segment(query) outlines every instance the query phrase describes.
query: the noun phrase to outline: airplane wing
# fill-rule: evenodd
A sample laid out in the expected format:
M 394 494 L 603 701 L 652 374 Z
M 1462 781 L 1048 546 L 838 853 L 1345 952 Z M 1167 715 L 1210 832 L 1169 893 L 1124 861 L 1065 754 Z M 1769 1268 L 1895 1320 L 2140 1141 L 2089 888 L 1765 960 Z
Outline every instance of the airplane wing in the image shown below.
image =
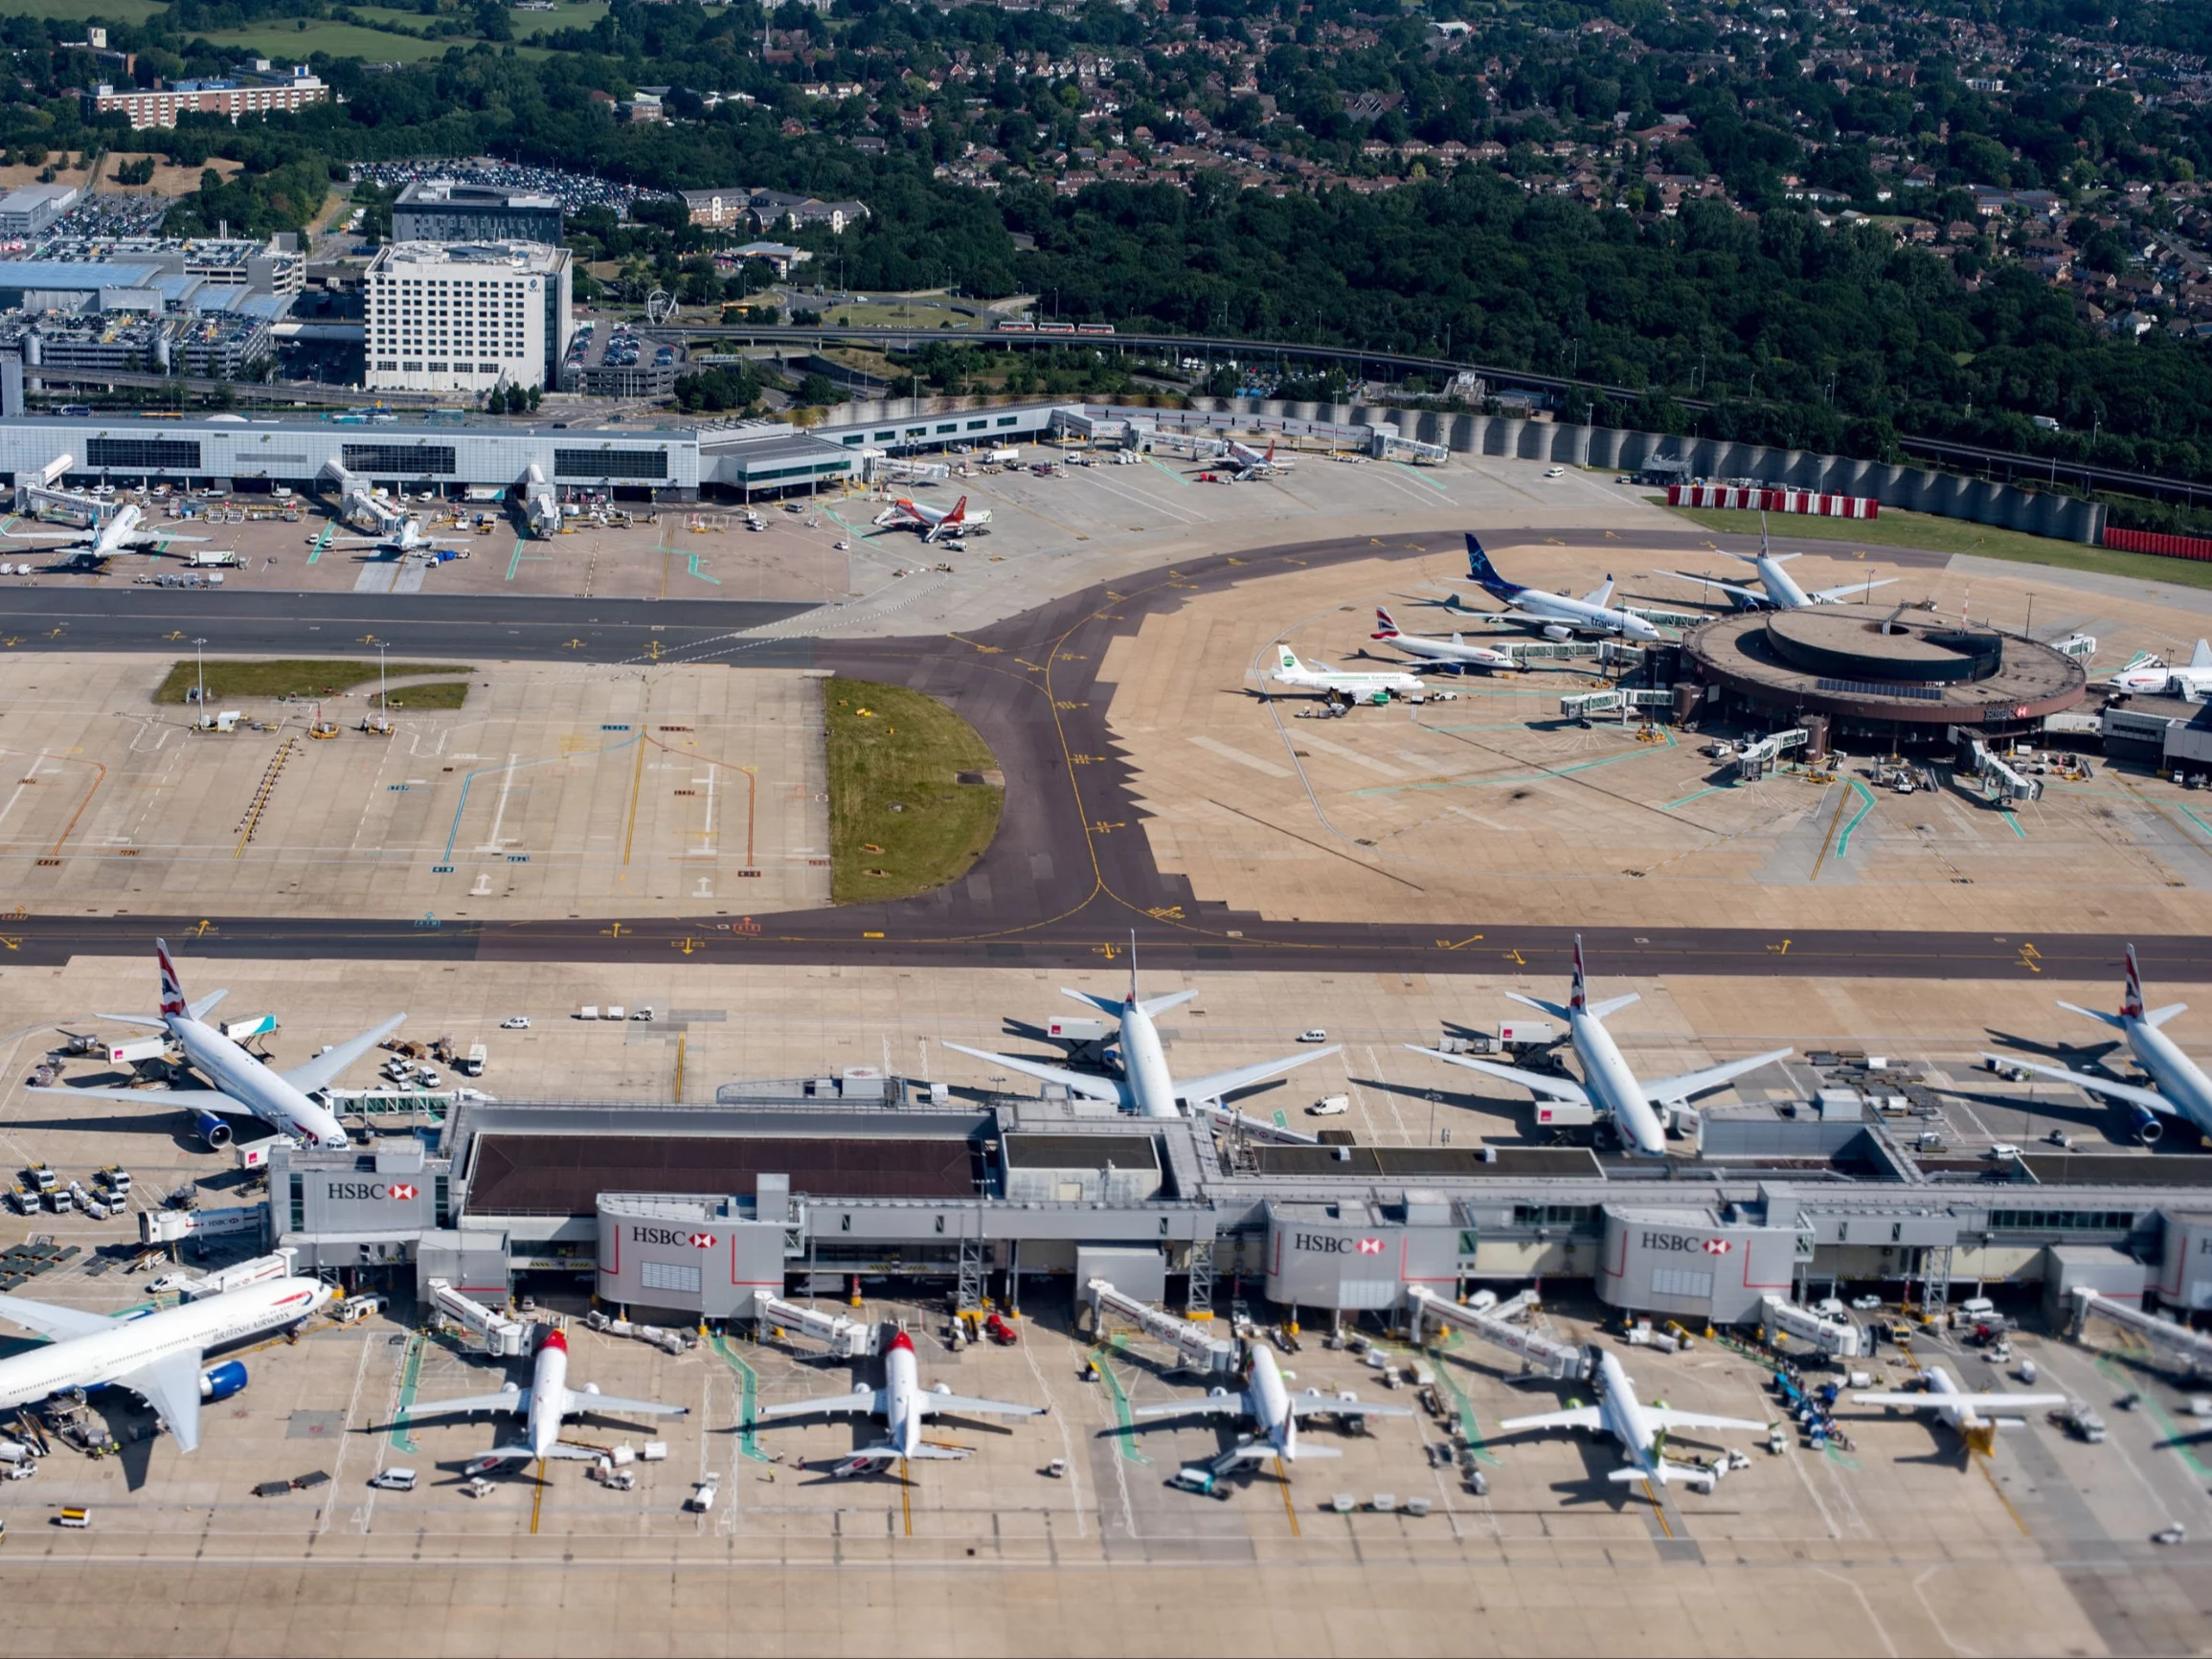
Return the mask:
M 229 1114 L 253 1115 L 250 1110 L 221 1091 L 202 1088 L 136 1089 L 108 1087 L 29 1087 L 26 1092 L 141 1104 L 154 1104 L 185 1110 Z
M 1501 1431 L 1516 1431 L 1531 1429 L 1574 1428 L 1595 1429 L 1602 1425 L 1601 1412 L 1594 1406 L 1586 1406 L 1534 1415 L 1502 1421 L 1497 1426 Z
M 1113 1080 L 1075 1072 L 1042 1063 L 972 1048 L 947 1042 L 942 1044 L 951 1049 L 1004 1066 L 1011 1070 L 1048 1082 L 1059 1083 L 1087 1098 L 1123 1104 L 1122 1087 Z
M 282 1074 L 283 1080 L 305 1094 L 325 1087 L 372 1047 L 395 1032 L 408 1016 L 404 1013 L 392 1018 L 377 1027 L 335 1046 Z
M 1669 1430 L 1685 1429 L 1741 1430 L 1754 1432 L 1767 1429 L 1771 1424 L 1765 1421 L 1754 1421 L 1672 1409 L 1654 1405 L 1645 1407 L 1644 1416 L 1657 1426 Z
M 1772 607 L 1774 601 L 1762 590 L 1675 571 L 1662 571 L 1655 573 L 1719 590 L 1751 603 Z
M 1288 1406 L 1294 1416 L 1387 1417 L 1411 1417 L 1415 1414 L 1411 1408 L 1371 1402 L 1362 1400 L 1349 1400 L 1338 1395 L 1306 1392 L 1288 1396 Z
M 528 1411 L 530 1394 L 530 1388 L 511 1385 L 498 1392 L 429 1402 L 415 1402 L 398 1415 L 407 1420 L 428 1416 L 493 1411 L 523 1413 Z
M 1413 1051 L 1521 1086 L 1546 1097 L 1574 1104 L 1590 1105 L 1589 1096 L 1581 1086 L 1569 1079 L 1542 1074 L 1471 1056 L 1456 1055 L 1407 1044 Z
M 2173 1104 L 2155 1091 L 2133 1085 L 2092 1076 L 2067 1068 L 2025 1061 L 2014 1057 L 1985 1054 L 1983 1058 L 2004 1065 L 2033 1072 L 2115 1098 L 2163 1115 L 2180 1116 Z
M 761 1409 L 756 1415 L 761 1419 L 806 1414 L 843 1414 L 847 1413 L 881 1414 L 887 1406 L 879 1391 L 860 1387 L 843 1395 L 778 1404 Z
M 116 1379 L 116 1383 L 140 1396 L 160 1417 L 183 1453 L 196 1449 L 199 1438 L 201 1351 L 188 1349 L 166 1356 L 138 1370 Z
M 569 1390 L 567 1410 L 576 1413 L 678 1417 L 688 1415 L 688 1407 L 577 1390 Z
M 1242 1416 L 1247 1414 L 1247 1403 L 1242 1394 L 1204 1396 L 1198 1399 L 1165 1404 L 1135 1408 L 1130 1415 L 1137 1418 L 1162 1418 L 1183 1416 Z
M 1185 1100 L 1211 1100 L 1296 1068 L 1311 1062 L 1342 1051 L 1342 1044 L 1317 1049 L 1301 1054 L 1252 1065 L 1198 1078 L 1176 1082 L 1176 1097 Z
M 1811 592 L 1807 596 L 1817 602 L 1826 603 L 1845 602 L 1854 594 L 1862 594 L 1871 589 L 1893 584 L 1896 579 L 1891 578 L 1866 582 L 1857 582 Z
M 1924 1391 L 1853 1394 L 1851 1398 L 1856 1404 L 1912 1408 L 1917 1410 L 1963 1408 L 1984 1415 L 2020 1415 L 2067 1404 L 2067 1395 L 1993 1392 L 1972 1393 L 1942 1393 Z
M 917 1396 L 926 1415 L 952 1414 L 1014 1416 L 1045 1415 L 1047 1407 L 1000 1401 L 954 1394 L 925 1392 Z
M 1735 1061 L 1645 1085 L 1645 1092 L 1654 1105 L 1665 1105 L 1685 1101 L 1698 1094 L 1716 1087 L 1735 1078 L 1789 1056 L 1794 1050 L 1787 1048 Z
M 12 1295 L 0 1295 L 0 1317 L 54 1340 L 61 1340 L 92 1334 L 114 1328 L 115 1320 L 108 1315 L 87 1311 L 56 1306 Z

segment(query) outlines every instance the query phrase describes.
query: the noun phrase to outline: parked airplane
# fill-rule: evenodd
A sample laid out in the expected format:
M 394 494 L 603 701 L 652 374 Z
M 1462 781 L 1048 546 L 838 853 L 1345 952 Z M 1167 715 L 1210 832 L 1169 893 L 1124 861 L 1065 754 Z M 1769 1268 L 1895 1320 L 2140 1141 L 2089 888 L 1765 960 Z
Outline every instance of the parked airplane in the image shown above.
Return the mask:
M 402 1415 L 410 1421 L 427 1417 L 481 1412 L 503 1412 L 526 1417 L 525 1439 L 497 1446 L 467 1466 L 469 1473 L 480 1473 L 502 1463 L 516 1460 L 569 1459 L 590 1461 L 601 1455 L 598 1449 L 561 1443 L 559 1430 L 568 1415 L 671 1417 L 688 1416 L 688 1407 L 604 1395 L 594 1384 L 576 1391 L 566 1385 L 569 1356 L 565 1334 L 556 1329 L 548 1330 L 534 1358 L 531 1384 L 522 1387 L 510 1381 L 499 1392 L 410 1406 Z
M 1276 666 L 1265 679 L 1304 690 L 1319 691 L 1333 699 L 1340 696 L 1354 702 L 1425 691 L 1425 684 L 1416 674 L 1399 670 L 1378 671 L 1355 671 L 1301 661 L 1289 645 L 1278 646 Z
M 1394 645 L 1411 655 L 1464 673 L 1468 668 L 1515 669 L 1524 665 L 1506 651 L 1466 642 L 1461 635 L 1456 632 L 1449 638 L 1402 634 L 1387 609 L 1376 608 L 1377 629 L 1370 638 Z
M 1600 634 L 1650 641 L 1660 639 L 1659 628 L 1651 618 L 1636 610 L 1609 605 L 1615 580 L 1610 573 L 1601 586 L 1579 599 L 1511 582 L 1495 569 L 1474 532 L 1466 533 L 1470 578 L 1507 608 L 1498 615 L 1503 618 L 1537 626 L 1546 637 L 1562 641 L 1580 634 Z
M 2134 947 L 2127 947 L 2125 987 L 2118 1014 L 2106 1014 L 2060 1000 L 2057 1005 L 2120 1031 L 2133 1056 L 2156 1086 L 2156 1090 L 2063 1067 L 2023 1060 L 2012 1055 L 1983 1054 L 1984 1060 L 1995 1065 L 2020 1068 L 2118 1099 L 2133 1109 L 2136 1138 L 2149 1145 L 2161 1137 L 2164 1117 L 2178 1117 L 2193 1126 L 2206 1140 L 2212 1140 L 2212 1079 L 2158 1028 L 2188 1006 L 2180 1002 L 2146 1011 Z
M 334 538 L 330 545 L 334 547 L 371 548 L 382 554 L 395 557 L 464 539 L 457 532 L 428 532 L 423 529 L 419 518 L 410 514 L 399 522 L 396 530 L 380 535 Z
M 1460 1066 L 1517 1084 L 1550 1099 L 1590 1106 L 1612 1119 L 1624 1148 L 1636 1155 L 1664 1156 L 1666 1124 L 1696 1096 L 1791 1054 L 1787 1047 L 1647 1084 L 1635 1078 L 1603 1022 L 1605 1017 L 1639 999 L 1636 993 L 1591 1004 L 1588 996 L 1580 935 L 1575 939 L 1569 1002 L 1565 1006 L 1509 992 L 1506 997 L 1567 1022 L 1572 1046 L 1583 1071 L 1582 1084 L 1478 1058 L 1407 1044 L 1411 1049 Z
M 203 543 L 213 538 L 145 528 L 145 511 L 134 504 L 124 504 L 103 522 L 82 530 L 8 531 L 7 540 L 57 542 L 68 545 L 56 549 L 59 552 L 79 551 L 101 559 L 128 551 L 159 552 L 169 542 Z M 106 504 L 87 499 L 84 509 L 97 513 L 105 510 Z
M 2212 640 L 2198 639 L 2188 663 L 2178 667 L 2169 665 L 2162 659 L 2147 653 L 2139 654 L 2109 678 L 2107 684 L 2111 689 L 2139 694 L 2160 694 L 2175 692 L 2192 700 L 2203 700 L 2212 690 Z
M 924 543 L 934 543 L 942 536 L 960 536 L 975 528 L 988 526 L 992 516 L 990 509 L 968 510 L 968 498 L 963 495 L 949 508 L 937 508 L 905 498 L 898 498 L 872 521 L 877 527 L 916 530 Z
M 888 1427 L 884 1442 L 839 1460 L 830 1472 L 840 1479 L 863 1473 L 893 1461 L 965 1458 L 967 1449 L 922 1440 L 923 1425 L 930 1417 L 948 1415 L 1028 1417 L 1044 1414 L 1049 1408 L 958 1395 L 941 1383 L 927 1391 L 919 1386 L 915 1353 L 910 1337 L 901 1330 L 892 1336 L 885 1354 L 885 1384 L 880 1390 L 858 1386 L 848 1394 L 770 1406 L 759 1413 L 761 1419 L 822 1414 L 864 1414 L 883 1418 Z
M 1679 572 L 1656 572 L 1723 591 L 1746 608 L 1795 609 L 1815 604 L 1841 603 L 1868 594 L 1873 588 L 1894 584 L 1895 578 L 1858 581 L 1811 592 L 1802 589 L 1781 566 L 1799 557 L 1799 553 L 1773 554 L 1768 539 L 1765 518 L 1762 513 L 1761 550 L 1757 556 L 1719 549 L 1726 555 L 1755 566 L 1761 587 L 1754 589 Z
M 1304 1458 L 1333 1458 L 1343 1455 L 1337 1448 L 1300 1445 L 1297 1429 L 1301 1417 L 1330 1416 L 1341 1420 L 1413 1416 L 1411 1408 L 1365 1402 L 1347 1394 L 1326 1394 L 1311 1388 L 1293 1395 L 1287 1388 L 1271 1350 L 1252 1347 L 1245 1387 L 1238 1393 L 1217 1387 L 1202 1399 L 1140 1408 L 1131 1415 L 1146 1419 L 1195 1416 L 1238 1416 L 1253 1423 L 1253 1434 L 1242 1438 L 1228 1457 L 1234 1461 L 1260 1461 L 1274 1456 L 1289 1463 Z
M 1924 1372 L 1928 1384 L 1927 1390 L 1856 1393 L 1851 1398 L 1858 1404 L 1933 1413 L 1956 1432 L 1970 1447 L 1989 1452 L 1998 1429 L 2018 1429 L 2025 1413 L 2066 1404 L 2068 1396 L 2054 1393 L 1968 1392 L 1961 1390 L 1946 1367 L 1931 1364 Z
M 1593 1379 L 1599 1392 L 1597 1404 L 1505 1420 L 1497 1424 L 1501 1432 L 1575 1428 L 1610 1433 L 1619 1444 L 1629 1465 L 1608 1474 L 1609 1481 L 1625 1483 L 1648 1479 L 1663 1484 L 1679 1481 L 1710 1492 L 1717 1477 L 1712 1470 L 1669 1461 L 1664 1455 L 1662 1436 L 1680 1429 L 1765 1431 L 1770 1425 L 1765 1422 L 1677 1410 L 1660 1403 L 1644 1406 L 1619 1359 L 1610 1352 L 1598 1353 Z
M 203 1371 L 207 1352 L 294 1324 L 312 1314 L 337 1293 L 333 1287 L 305 1277 L 287 1276 L 178 1306 L 116 1315 L 51 1305 L 12 1295 L 0 1295 L 0 1317 L 51 1339 L 48 1344 L 0 1359 L 0 1410 L 29 1404 L 68 1390 L 121 1386 L 141 1398 L 158 1414 L 184 1453 L 197 1448 L 202 1401 L 226 1400 L 247 1385 L 246 1367 L 236 1359 Z
M 1275 442 L 1272 440 L 1264 453 L 1231 438 L 1227 447 L 1227 460 L 1239 478 L 1270 476 L 1293 469 L 1296 460 L 1287 458 L 1277 460 Z
M 1064 988 L 1063 994 L 1119 1020 L 1121 1078 L 1108 1078 L 949 1042 L 944 1046 L 1030 1077 L 1066 1087 L 1073 1094 L 1108 1102 L 1144 1117 L 1177 1118 L 1179 1102 L 1234 1116 L 1219 1104 L 1224 1096 L 1342 1050 L 1341 1044 L 1178 1082 L 1171 1076 L 1153 1019 L 1196 998 L 1197 991 L 1185 991 L 1146 999 L 1139 998 L 1133 939 L 1130 988 L 1125 1001 Z
M 180 1108 L 193 1114 L 199 1134 L 210 1148 L 220 1148 L 233 1140 L 232 1117 L 255 1118 L 307 1145 L 336 1148 L 348 1145 L 348 1136 L 331 1111 L 309 1096 L 330 1085 L 349 1065 L 396 1029 L 406 1018 L 404 1014 L 279 1074 L 203 1019 L 228 993 L 220 989 L 188 1006 L 165 941 L 155 941 L 163 990 L 158 1019 L 103 1013 L 101 1019 L 165 1031 L 180 1044 L 190 1065 L 214 1087 L 158 1091 L 122 1088 L 53 1087 L 33 1088 L 31 1092 Z

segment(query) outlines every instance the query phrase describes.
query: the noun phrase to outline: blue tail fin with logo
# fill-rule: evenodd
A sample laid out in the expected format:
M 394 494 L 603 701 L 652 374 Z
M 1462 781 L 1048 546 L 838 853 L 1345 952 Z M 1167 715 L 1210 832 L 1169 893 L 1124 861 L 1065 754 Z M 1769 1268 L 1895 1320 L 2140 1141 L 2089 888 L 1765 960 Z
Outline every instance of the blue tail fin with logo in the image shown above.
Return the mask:
M 1509 602 L 1522 591 L 1520 585 L 1509 582 L 1498 572 L 1474 532 L 1466 532 L 1470 578 L 1498 599 Z

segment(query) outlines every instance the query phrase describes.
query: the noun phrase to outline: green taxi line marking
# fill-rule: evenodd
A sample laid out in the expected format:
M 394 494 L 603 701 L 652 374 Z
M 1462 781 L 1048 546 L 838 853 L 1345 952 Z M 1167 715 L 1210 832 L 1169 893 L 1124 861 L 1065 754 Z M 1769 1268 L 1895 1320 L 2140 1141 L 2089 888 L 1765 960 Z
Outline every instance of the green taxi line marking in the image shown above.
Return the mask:
M 316 539 L 306 561 L 310 566 L 316 563 L 328 545 L 336 527 L 336 520 L 326 525 Z
M 1855 778 L 1845 779 L 1851 790 L 1861 797 L 1862 805 L 1843 827 L 1838 840 L 1835 852 L 1836 859 L 1842 860 L 1846 855 L 1852 833 L 1876 805 L 1875 797 Z
M 1124 1461 L 1139 1465 L 1148 1465 L 1153 1461 L 1137 1447 L 1134 1437 L 1134 1417 L 1128 1397 L 1116 1372 L 1105 1356 L 1104 1349 L 1109 1346 L 1117 1351 L 1125 1346 L 1125 1337 L 1117 1334 L 1094 1355 L 1092 1363 L 1112 1393 L 1117 1417 L 1122 1432 L 1117 1438 L 1117 1451 Z
M 425 1343 L 421 1334 L 410 1334 L 394 1423 L 388 1433 L 394 1449 L 412 1455 L 420 1449 L 408 1432 L 408 1416 L 417 1394 Z
M 1425 484 L 1449 498 L 1449 492 L 1441 485 L 1425 476 L 1420 470 L 1406 462 L 1391 460 L 1388 464 L 1411 475 Z
M 736 1373 L 741 1384 L 739 1437 L 742 1455 L 753 1461 L 766 1463 L 774 1460 L 757 1446 L 756 1427 L 757 1390 L 756 1373 L 732 1349 L 724 1334 L 716 1333 L 711 1339 L 714 1350 Z

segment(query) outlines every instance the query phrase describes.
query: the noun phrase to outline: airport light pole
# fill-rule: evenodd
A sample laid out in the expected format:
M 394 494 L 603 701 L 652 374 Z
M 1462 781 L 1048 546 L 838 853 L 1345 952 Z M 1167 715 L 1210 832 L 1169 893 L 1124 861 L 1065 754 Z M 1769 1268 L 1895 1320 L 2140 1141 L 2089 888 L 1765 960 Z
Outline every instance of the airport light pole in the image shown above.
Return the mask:
M 387 646 L 381 640 L 378 645 L 379 655 L 379 709 L 388 719 L 388 682 L 386 670 L 386 660 Z
M 204 638 L 194 638 L 197 686 L 196 699 L 203 722 L 205 717 Z

